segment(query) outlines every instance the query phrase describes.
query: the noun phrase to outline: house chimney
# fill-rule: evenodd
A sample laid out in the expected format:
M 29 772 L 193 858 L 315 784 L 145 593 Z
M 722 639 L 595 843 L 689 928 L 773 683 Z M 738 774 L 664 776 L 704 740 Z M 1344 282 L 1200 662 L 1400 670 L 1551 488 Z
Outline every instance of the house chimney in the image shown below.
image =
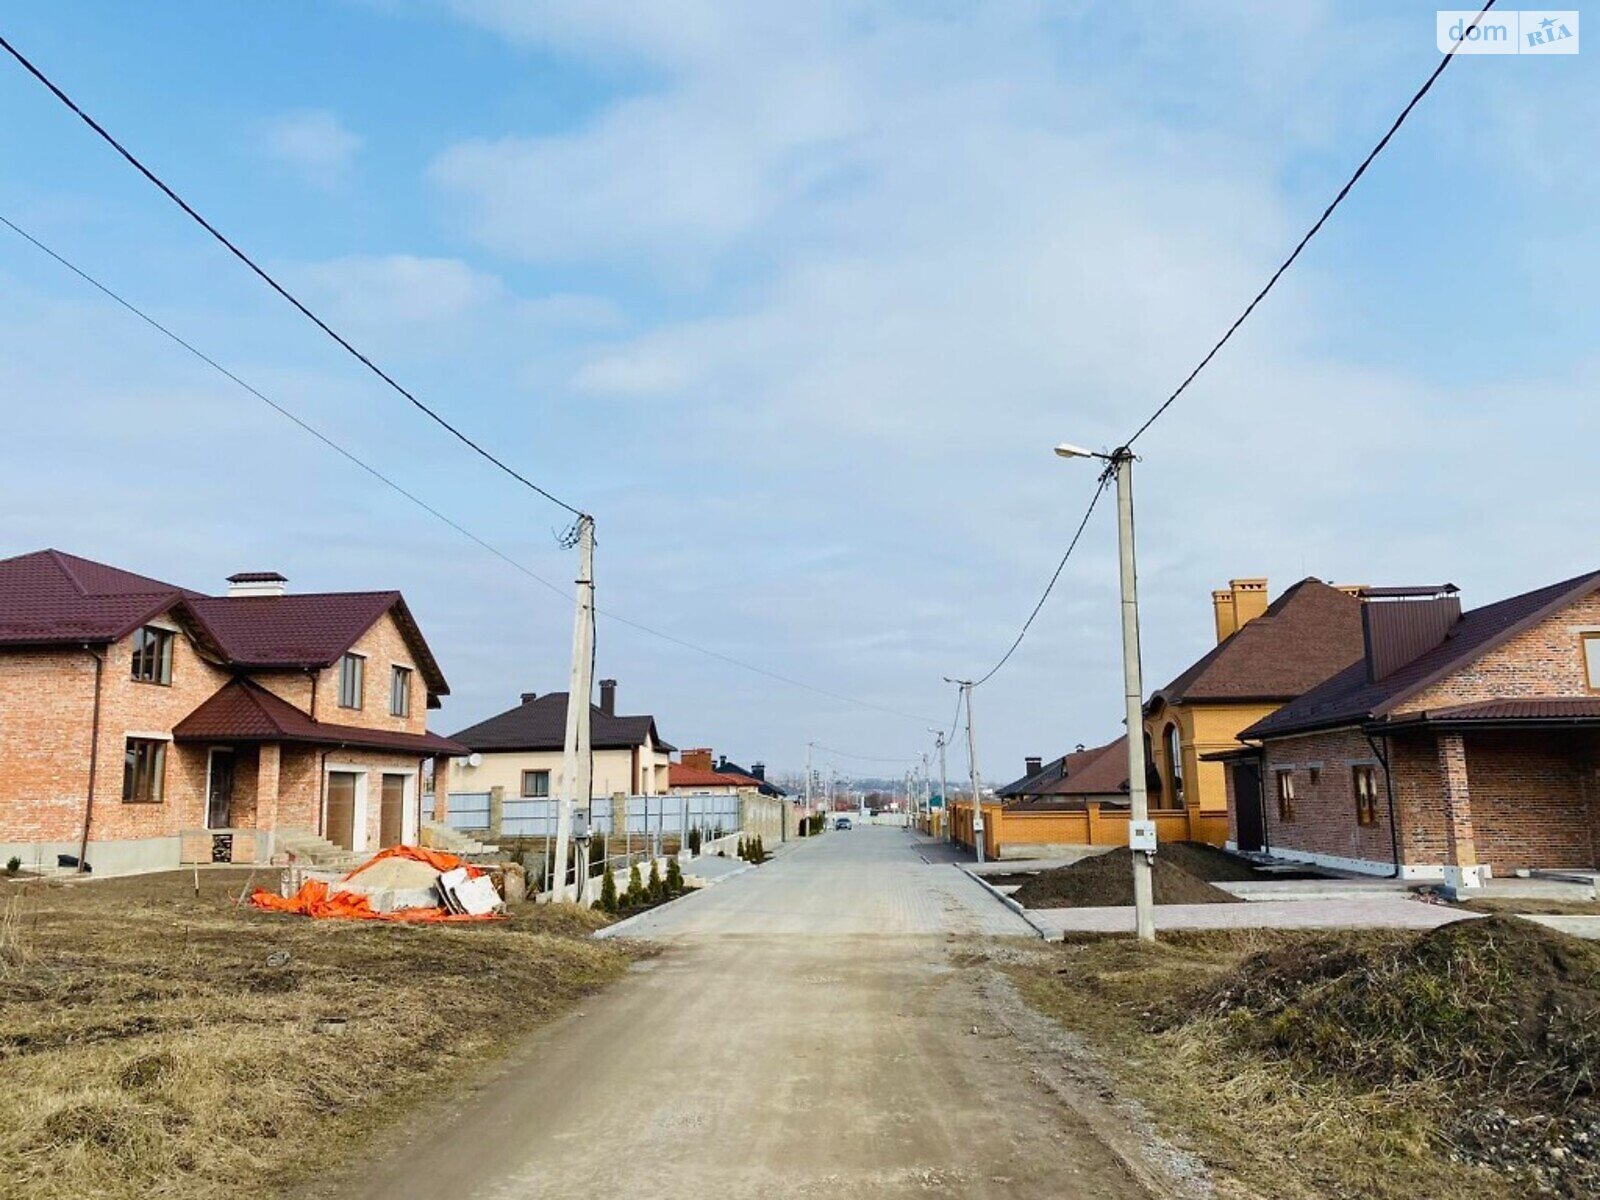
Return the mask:
M 1236 631 L 1237 627 L 1233 602 L 1233 593 L 1228 590 L 1213 590 L 1213 599 L 1216 634 L 1218 644 L 1224 641 Z
M 523 692 L 521 695 L 521 703 L 525 705 L 537 699 L 539 693 L 533 692 Z
M 766 778 L 765 773 L 765 764 L 761 762 L 754 762 L 750 769 L 750 774 L 758 780 L 765 782 Z
M 680 761 L 683 766 L 705 770 L 712 770 L 712 750 L 708 748 L 683 749 L 680 754 Z
M 599 684 L 600 696 L 600 710 L 608 716 L 615 716 L 615 700 L 617 684 L 616 679 L 602 679 Z
M 271 571 L 261 572 L 242 572 L 229 576 L 227 580 L 229 597 L 280 597 L 286 594 L 288 578 L 279 573 Z
M 1228 589 L 1213 591 L 1213 604 L 1217 638 L 1219 644 L 1252 620 L 1264 614 L 1268 606 L 1268 580 L 1264 578 L 1231 579 Z
M 1037 774 L 1042 768 L 1042 757 L 1038 756 L 1027 756 L 1025 759 L 1025 775 L 1030 776 Z
M 1362 598 L 1363 636 L 1367 678 L 1370 683 L 1381 680 L 1440 645 L 1461 618 L 1461 606 L 1455 585 L 1448 584 L 1436 587 L 1366 588 Z

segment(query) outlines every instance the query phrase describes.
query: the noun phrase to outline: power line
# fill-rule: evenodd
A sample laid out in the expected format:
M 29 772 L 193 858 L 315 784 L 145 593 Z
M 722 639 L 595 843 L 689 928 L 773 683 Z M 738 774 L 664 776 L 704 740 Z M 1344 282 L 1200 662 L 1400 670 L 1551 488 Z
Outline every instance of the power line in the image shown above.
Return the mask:
M 879 757 L 856 754 L 834 749 L 820 743 L 812 742 L 813 748 L 837 757 L 859 761 L 884 764 L 899 764 L 914 763 L 920 760 L 914 757 Z
M 194 208 L 101 125 L 5 38 L 0 34 L 0 46 L 124 159 L 272 289 L 399 395 L 475 453 L 521 484 L 575 516 L 585 515 L 580 510 L 531 480 L 485 448 L 421 400 L 314 312 Z
M 520 573 L 570 602 L 573 594 L 536 573 L 356 455 L 286 407 L 276 401 L 2 214 L 0 222 L 34 247 L 131 314 L 265 404 L 348 461 Z M 741 669 L 804 690 L 855 706 L 925 723 L 927 718 L 811 685 L 664 632 L 625 617 L 596 607 L 595 612 L 630 628 Z
M 1442 58 L 1436 67 L 1317 219 L 1242 312 L 1193 370 L 1124 444 L 1128 448 L 1161 417 L 1221 350 L 1317 234 L 1432 87 L 1455 56 L 1460 44 L 1459 40 Z M 1488 0 L 1470 27 L 1474 29 L 1497 1 Z
M 994 676 L 1009 660 L 1019 647 L 1051 594 L 1067 563 L 1076 548 L 1105 488 L 1108 476 L 1102 475 L 1072 538 L 1036 604 L 1012 644 L 1001 658 L 986 674 L 972 682 L 972 687 L 981 686 Z

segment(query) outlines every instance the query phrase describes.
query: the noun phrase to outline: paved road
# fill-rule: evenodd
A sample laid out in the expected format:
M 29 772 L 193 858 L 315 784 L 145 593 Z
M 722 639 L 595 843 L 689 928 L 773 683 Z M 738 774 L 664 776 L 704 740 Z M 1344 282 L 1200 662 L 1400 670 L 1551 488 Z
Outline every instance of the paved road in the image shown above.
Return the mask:
M 379 1161 L 361 1165 L 326 1194 L 387 1200 L 460 1196 L 480 1200 L 562 1196 L 679 1198 L 896 1197 L 933 1193 L 956 1197 L 1091 1197 L 1118 1200 L 1147 1195 L 1086 1122 L 1035 1076 L 1035 1054 L 998 1027 L 984 989 L 988 971 L 970 967 L 971 934 L 1029 936 L 1029 928 L 948 863 L 923 861 L 916 836 L 897 829 L 866 827 L 800 843 L 778 859 L 651 915 L 629 931 L 662 942 L 663 952 L 585 1008 L 535 1036 L 504 1072 L 446 1114 L 430 1117 L 411 1142 Z

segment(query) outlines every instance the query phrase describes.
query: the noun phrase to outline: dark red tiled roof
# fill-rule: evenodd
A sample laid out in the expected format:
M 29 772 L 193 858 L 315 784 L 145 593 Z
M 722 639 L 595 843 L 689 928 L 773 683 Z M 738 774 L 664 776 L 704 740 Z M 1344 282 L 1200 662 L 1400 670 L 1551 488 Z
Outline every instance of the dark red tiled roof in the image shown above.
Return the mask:
M 460 731 L 452 736 L 476 751 L 543 751 L 564 749 L 568 692 L 552 692 L 522 703 L 502 713 Z M 626 749 L 653 741 L 658 749 L 669 751 L 675 749 L 660 739 L 652 715 L 616 716 L 591 705 L 590 716 L 591 745 L 595 749 Z
M 1244 731 L 1238 736 L 1253 739 L 1366 722 L 1387 716 L 1405 700 L 1600 586 L 1600 570 L 1468 611 L 1450 630 L 1443 642 L 1378 681 L 1369 681 L 1364 657 Z
M 1521 723 L 1600 722 L 1600 695 L 1579 697 L 1503 698 L 1403 714 L 1393 719 L 1394 726 L 1489 723 Z
M 0 560 L 0 645 L 43 645 L 82 642 L 97 644 L 115 641 L 191 594 L 175 586 L 51 549 Z
M 468 747 L 434 733 L 417 734 L 316 721 L 300 709 L 251 680 L 235 679 L 210 697 L 174 727 L 173 736 L 176 741 L 290 742 L 369 749 L 402 751 L 422 755 L 467 755 Z
M 760 782 L 751 777 L 720 772 L 674 762 L 669 765 L 668 780 L 669 787 L 757 787 Z
M 1110 743 L 1063 756 L 1044 766 L 1040 771 L 997 790 L 997 795 L 1005 799 L 1018 799 L 1017 808 L 1032 809 L 1082 807 L 1088 797 L 1128 796 L 1127 741 L 1125 735 Z
M 1360 600 L 1311 577 L 1288 588 L 1266 610 L 1208 652 L 1151 698 L 1172 703 L 1203 701 L 1289 700 L 1302 694 L 1362 656 L 1364 649 Z

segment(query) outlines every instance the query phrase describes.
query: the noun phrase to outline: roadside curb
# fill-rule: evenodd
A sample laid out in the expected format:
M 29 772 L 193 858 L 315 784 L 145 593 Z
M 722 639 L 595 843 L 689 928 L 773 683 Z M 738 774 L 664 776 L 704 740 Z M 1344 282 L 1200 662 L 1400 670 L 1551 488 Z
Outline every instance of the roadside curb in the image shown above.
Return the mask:
M 625 935 L 625 931 L 645 918 L 674 905 L 682 903 L 701 893 L 706 892 L 726 881 L 735 878 L 755 868 L 748 863 L 741 867 L 692 889 L 673 899 L 611 925 L 595 931 L 591 936 L 594 940 L 604 940 Z
M 1052 932 L 1036 921 L 1025 907 L 1010 897 L 1002 893 L 979 875 L 968 868 L 965 864 L 953 863 L 955 867 L 965 875 L 980 885 L 985 891 L 1018 916 L 1043 940 L 1049 941 Z

